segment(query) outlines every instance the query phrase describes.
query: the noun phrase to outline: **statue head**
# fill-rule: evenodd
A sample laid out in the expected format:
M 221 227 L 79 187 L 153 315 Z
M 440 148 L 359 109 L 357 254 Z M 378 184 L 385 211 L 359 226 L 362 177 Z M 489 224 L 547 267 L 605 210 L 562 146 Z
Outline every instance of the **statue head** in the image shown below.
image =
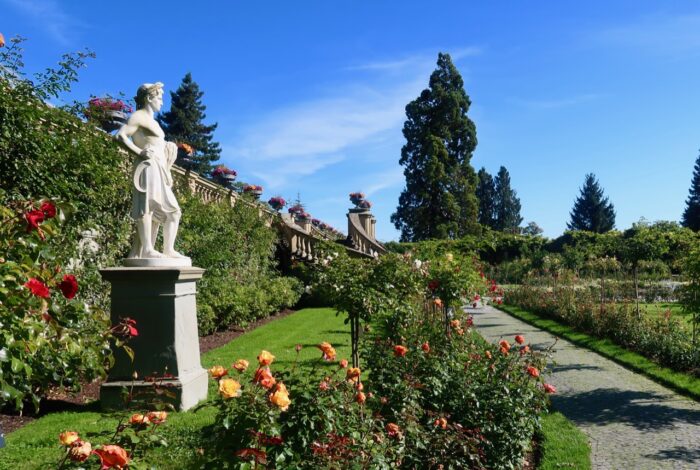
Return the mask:
M 136 97 L 134 98 L 137 110 L 145 107 L 150 101 L 155 111 L 159 111 L 162 105 L 163 83 L 159 82 L 154 83 L 145 83 L 138 88 Z

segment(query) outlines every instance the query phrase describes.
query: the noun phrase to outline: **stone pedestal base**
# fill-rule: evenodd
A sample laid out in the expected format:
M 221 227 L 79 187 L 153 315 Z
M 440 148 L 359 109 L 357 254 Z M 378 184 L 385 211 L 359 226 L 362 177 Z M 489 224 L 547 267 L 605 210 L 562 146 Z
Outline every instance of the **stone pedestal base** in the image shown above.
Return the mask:
M 134 401 L 146 403 L 155 399 L 172 403 L 177 409 L 186 410 L 207 397 L 207 372 L 202 368 L 200 360 L 196 307 L 196 281 L 202 277 L 204 270 L 200 268 L 186 267 L 123 267 L 100 270 L 103 278 L 111 283 L 111 320 L 114 325 L 127 317 L 135 320 L 139 334 L 128 342 L 128 346 L 134 350 L 134 361 L 121 348 L 114 350 L 115 362 L 109 374 L 108 381 L 102 385 L 100 393 L 101 406 L 106 409 L 125 407 L 124 395 L 133 389 Z

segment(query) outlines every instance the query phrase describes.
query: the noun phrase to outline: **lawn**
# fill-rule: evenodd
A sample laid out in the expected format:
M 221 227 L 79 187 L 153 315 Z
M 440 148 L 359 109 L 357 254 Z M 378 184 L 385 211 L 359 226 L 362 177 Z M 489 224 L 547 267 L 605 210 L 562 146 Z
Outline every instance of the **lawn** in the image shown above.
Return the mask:
M 295 345 L 302 344 L 300 360 L 316 359 L 321 354 L 315 346 L 324 340 L 332 343 L 337 350 L 339 358 L 350 357 L 349 328 L 343 324 L 344 317 L 335 315 L 332 309 L 316 308 L 303 310 L 265 325 L 203 355 L 202 363 L 205 368 L 218 364 L 228 367 L 235 359 L 244 358 L 255 364 L 260 349 L 267 349 L 276 356 L 273 370 L 291 366 L 296 356 Z M 34 469 L 55 468 L 63 453 L 57 438 L 59 433 L 66 430 L 75 430 L 92 443 L 107 443 L 122 414 L 101 414 L 95 403 L 84 406 L 84 410 L 49 414 L 6 436 L 6 449 L 0 450 L 0 469 Z M 166 424 L 161 429 L 169 444 L 167 448 L 158 448 L 148 452 L 142 463 L 162 469 L 180 469 L 191 468 L 199 450 L 204 451 L 208 446 L 207 427 L 213 423 L 215 412 L 213 408 L 205 407 L 195 412 L 171 413 Z M 543 416 L 543 432 L 541 439 L 542 468 L 557 468 L 557 461 L 565 462 L 570 468 L 589 468 L 588 448 L 585 436 L 561 415 L 556 413 Z M 210 397 L 217 393 L 212 381 L 210 388 Z
M 261 349 L 266 349 L 273 353 L 277 358 L 272 368 L 279 370 L 290 365 L 296 357 L 295 344 L 302 344 L 301 360 L 317 358 L 321 352 L 314 346 L 326 340 L 335 346 L 339 358 L 350 357 L 349 327 L 343 324 L 344 317 L 334 315 L 334 310 L 326 308 L 302 310 L 292 315 L 279 319 L 243 335 L 235 340 L 202 356 L 202 365 L 206 368 L 219 364 L 229 367 L 232 362 L 240 358 L 247 359 L 254 365 Z M 45 416 L 6 436 L 6 448 L 0 451 L 0 469 L 34 469 L 55 468 L 63 453 L 58 441 L 58 433 L 67 430 L 74 430 L 94 443 L 108 443 L 121 414 L 101 414 L 95 404 L 85 406 L 84 411 L 55 413 Z M 148 452 L 145 462 L 161 469 L 179 469 L 188 468 L 198 449 L 207 447 L 207 426 L 214 422 L 215 409 L 205 407 L 196 412 L 173 413 L 169 416 L 167 424 L 161 427 L 161 433 L 166 436 L 169 446 Z M 210 382 L 209 397 L 215 396 L 214 382 Z

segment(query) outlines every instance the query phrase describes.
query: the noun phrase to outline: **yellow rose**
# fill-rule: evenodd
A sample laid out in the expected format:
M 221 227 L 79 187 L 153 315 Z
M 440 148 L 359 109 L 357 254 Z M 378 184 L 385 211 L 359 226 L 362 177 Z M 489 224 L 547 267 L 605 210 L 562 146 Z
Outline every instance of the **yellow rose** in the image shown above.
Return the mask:
M 242 373 L 246 371 L 249 366 L 249 361 L 242 359 L 238 359 L 232 366 L 232 368 L 236 369 L 238 372 Z
M 223 366 L 219 365 L 216 365 L 209 369 L 210 373 L 214 379 L 218 379 L 226 375 L 227 371 Z
M 276 357 L 269 352 L 265 350 L 263 350 L 257 358 L 259 362 L 260 366 L 268 366 L 272 363 L 275 358 Z
M 358 381 L 361 374 L 361 370 L 358 368 L 352 367 L 347 369 L 346 375 L 346 379 L 349 381 L 353 381 L 357 382 Z
M 72 445 L 75 441 L 79 440 L 79 436 L 77 432 L 71 431 L 65 431 L 65 432 L 59 434 L 59 439 L 62 445 L 67 446 L 68 446 Z
M 164 411 L 152 411 L 147 414 L 146 418 L 152 423 L 156 424 L 160 424 L 164 422 L 167 418 L 168 413 Z
M 148 417 L 142 414 L 133 414 L 130 418 L 129 423 L 133 425 L 144 425 L 149 424 L 149 420 Z
M 270 401 L 275 405 L 280 408 L 281 411 L 286 411 L 291 403 L 288 392 L 285 385 L 280 381 L 275 389 L 275 390 L 270 396 Z
M 222 379 L 219 383 L 219 391 L 223 398 L 228 399 L 240 396 L 241 394 L 241 386 L 239 382 L 229 378 L 225 378 L 227 379 Z

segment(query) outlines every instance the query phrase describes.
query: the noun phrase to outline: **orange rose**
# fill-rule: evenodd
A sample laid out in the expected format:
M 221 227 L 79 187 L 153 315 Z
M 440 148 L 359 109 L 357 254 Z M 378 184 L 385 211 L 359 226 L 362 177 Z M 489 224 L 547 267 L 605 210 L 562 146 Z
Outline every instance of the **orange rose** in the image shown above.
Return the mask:
M 211 373 L 212 378 L 217 379 L 219 379 L 224 376 L 227 375 L 227 371 L 223 366 L 219 365 L 216 365 L 209 369 L 210 375 Z
M 59 439 L 62 445 L 66 446 L 70 446 L 71 445 L 75 442 L 79 440 L 79 436 L 77 432 L 71 431 L 66 431 L 64 432 L 59 434 Z
M 263 387 L 267 389 L 271 388 L 276 382 L 270 371 L 269 367 L 262 367 L 257 369 L 254 378 L 254 382 L 259 384 Z
M 386 431 L 389 437 L 396 438 L 400 438 L 401 436 L 401 430 L 399 426 L 397 424 L 393 423 L 388 423 L 385 428 Z
M 450 326 L 453 328 L 460 328 L 461 326 L 460 321 L 456 319 L 450 322 Z
M 270 401 L 275 405 L 280 408 L 281 411 L 286 411 L 291 403 L 288 392 L 285 385 L 281 381 L 276 387 L 274 392 L 270 396 Z
M 435 298 L 433 302 L 436 307 L 438 308 L 442 308 L 444 304 L 442 300 L 439 298 Z
M 485 352 L 485 356 L 489 359 L 492 359 L 492 355 L 490 351 L 486 350 Z
M 464 330 L 463 330 L 460 325 L 459 327 L 455 328 L 454 327 L 454 331 L 457 335 L 462 336 L 464 335 Z
M 424 342 L 421 346 L 421 348 L 425 353 L 429 353 L 430 351 L 430 346 L 428 342 Z
M 168 414 L 167 412 L 163 411 L 152 411 L 154 412 L 149 412 L 147 415 L 148 420 L 152 423 L 157 424 L 161 424 L 166 421 Z
M 440 417 L 442 418 L 439 418 L 434 421 L 434 425 L 435 427 L 439 427 L 444 430 L 445 429 L 447 428 L 447 421 L 444 417 Z
M 82 441 L 78 440 L 71 447 L 69 451 L 69 458 L 73 461 L 79 462 L 83 462 L 89 458 L 92 453 L 92 447 L 90 442 Z
M 323 353 L 323 359 L 327 361 L 330 361 L 335 360 L 336 355 L 336 351 L 329 342 L 323 342 L 317 346 Z
M 101 470 L 105 470 L 115 468 L 120 470 L 124 468 L 128 465 L 130 460 L 126 451 L 122 447 L 115 445 L 105 445 L 99 449 L 95 449 L 93 453 L 97 454 L 101 461 L 102 465 Z
M 532 366 L 528 366 L 527 368 L 527 372 L 531 377 L 535 378 L 539 377 L 540 373 L 538 369 L 536 367 Z
M 241 394 L 241 386 L 239 382 L 233 379 L 228 378 L 222 379 L 219 383 L 219 391 L 223 398 L 228 399 L 240 396 Z
M 361 391 L 359 392 L 358 392 L 355 398 L 355 401 L 360 404 L 364 404 L 366 400 L 366 395 Z
M 515 337 L 515 341 L 519 344 L 524 344 L 525 340 L 523 336 L 521 335 L 516 335 Z
M 351 367 L 352 368 L 348 368 L 346 374 L 346 378 L 348 381 L 352 381 L 356 382 L 358 381 L 361 374 L 361 370 L 359 368 Z
M 257 358 L 260 366 L 268 366 L 272 363 L 275 358 L 276 357 L 269 352 L 265 350 L 263 350 Z
M 393 349 L 394 349 L 394 353 L 395 357 L 404 357 L 406 354 L 408 350 L 405 346 L 400 345 L 396 345 Z
M 344 359 L 339 362 L 339 364 L 340 368 L 344 369 L 348 367 L 348 361 L 345 359 Z
M 149 424 L 149 420 L 148 417 L 142 414 L 134 414 L 129 418 L 129 423 L 133 425 L 145 425 Z
M 238 359 L 232 366 L 232 368 L 236 369 L 238 372 L 242 373 L 246 371 L 249 366 L 249 361 L 242 359 Z
M 507 340 L 502 340 L 498 343 L 502 350 L 503 349 L 509 350 L 510 349 L 510 345 Z

